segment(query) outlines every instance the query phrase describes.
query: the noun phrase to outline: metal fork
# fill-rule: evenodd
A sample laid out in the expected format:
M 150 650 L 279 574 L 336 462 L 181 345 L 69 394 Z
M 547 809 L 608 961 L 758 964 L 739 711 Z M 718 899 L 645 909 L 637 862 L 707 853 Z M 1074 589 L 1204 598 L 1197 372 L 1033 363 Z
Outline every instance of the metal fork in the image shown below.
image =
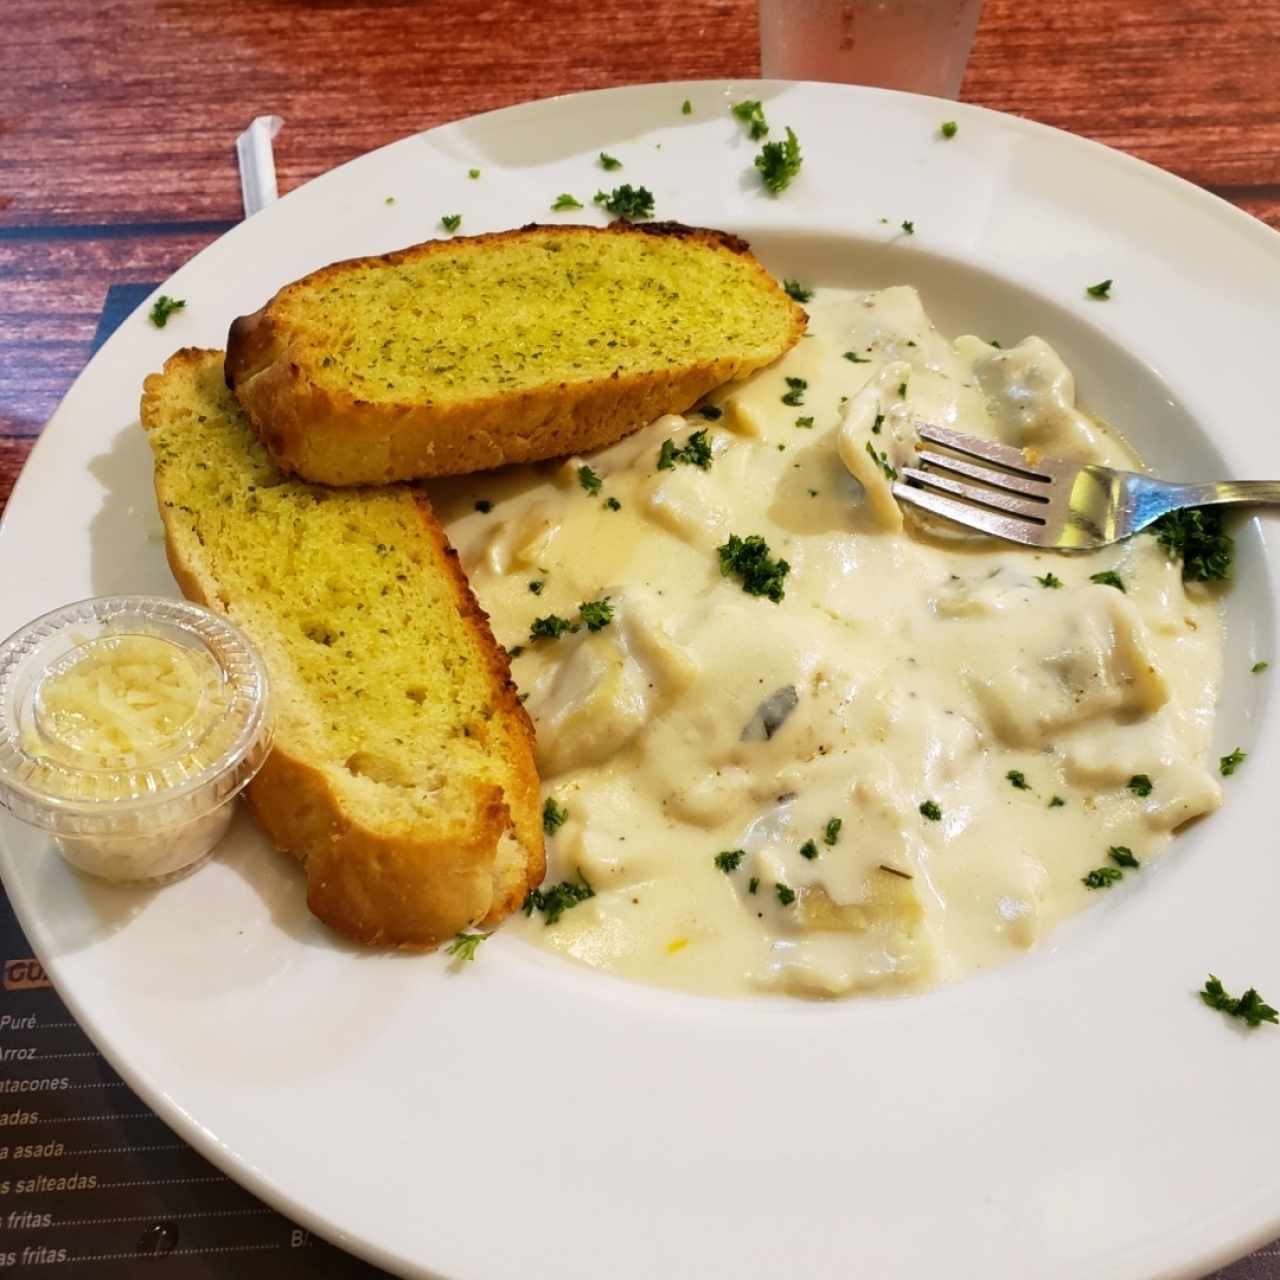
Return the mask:
M 1211 505 L 1280 504 L 1280 482 L 1244 481 L 1192 484 L 1169 483 L 1136 473 L 1028 454 L 1022 450 L 937 426 L 923 425 L 917 430 L 920 441 L 945 447 L 946 453 L 918 446 L 918 466 L 904 468 L 892 491 L 897 499 L 990 535 L 1033 546 L 1081 550 L 1101 547 L 1137 533 L 1169 511 Z

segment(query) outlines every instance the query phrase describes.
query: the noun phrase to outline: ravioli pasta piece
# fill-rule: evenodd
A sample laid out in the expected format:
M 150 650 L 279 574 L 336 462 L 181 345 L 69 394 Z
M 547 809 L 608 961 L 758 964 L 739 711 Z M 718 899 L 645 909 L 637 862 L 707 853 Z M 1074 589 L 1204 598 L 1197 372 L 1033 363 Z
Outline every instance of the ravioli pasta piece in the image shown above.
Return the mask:
M 1035 602 L 1024 611 L 1027 628 L 1010 661 L 1007 629 L 1013 622 L 956 624 L 964 628 L 965 664 L 969 685 L 998 739 L 1014 747 L 1050 746 L 1057 731 L 1112 713 L 1151 714 L 1169 699 L 1168 685 L 1158 666 L 1146 628 L 1133 606 L 1120 592 L 1099 585 L 1071 592 L 1052 592 L 1055 599 Z

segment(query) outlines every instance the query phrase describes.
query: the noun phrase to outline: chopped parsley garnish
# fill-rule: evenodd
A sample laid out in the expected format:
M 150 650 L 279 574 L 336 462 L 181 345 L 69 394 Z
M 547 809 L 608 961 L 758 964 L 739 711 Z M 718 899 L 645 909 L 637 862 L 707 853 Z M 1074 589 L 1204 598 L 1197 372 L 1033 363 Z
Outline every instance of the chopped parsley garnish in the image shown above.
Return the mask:
M 488 514 L 493 508 L 493 501 L 486 499 L 479 499 L 475 501 L 474 507 L 477 512 Z
M 954 121 L 944 121 L 940 127 L 940 133 L 943 138 L 948 139 L 954 138 L 958 131 L 958 124 Z
M 546 915 L 545 925 L 549 926 L 555 923 L 565 911 L 594 896 L 594 890 L 579 870 L 576 882 L 564 881 L 548 889 L 534 889 L 526 898 L 522 908 L 527 917 L 535 908 Z
M 906 398 L 908 385 L 905 380 L 898 385 L 898 396 L 901 398 Z
M 763 184 L 771 194 L 777 195 L 787 188 L 800 169 L 802 162 L 802 157 L 797 137 L 791 128 L 787 126 L 785 142 L 770 142 L 765 144 L 755 160 L 755 167 L 760 171 Z
M 562 617 L 553 614 L 544 617 L 536 618 L 530 626 L 530 640 L 547 639 L 556 639 L 567 633 L 573 633 L 580 629 L 577 625 Z
M 880 434 L 883 423 L 885 419 L 883 412 L 877 412 L 875 416 L 871 430 L 872 434 Z
M 764 116 L 762 102 L 758 100 L 745 100 L 730 107 L 732 113 L 738 120 L 749 127 L 751 140 L 757 140 L 767 135 L 770 130 Z
M 927 800 L 920 804 L 919 809 L 920 814 L 930 821 L 940 821 L 942 817 L 942 811 L 939 805 L 933 800 Z
M 709 470 L 712 460 L 712 454 L 706 430 L 704 429 L 692 433 L 683 446 L 677 448 L 671 438 L 664 440 L 660 449 L 657 467 L 660 470 L 674 469 L 676 463 L 696 466 L 703 470 Z
M 568 193 L 561 193 L 550 207 L 552 211 L 558 211 L 584 208 L 583 204 L 572 195 Z
M 612 495 L 605 499 L 604 506 L 611 511 L 616 511 L 621 510 L 622 505 L 618 499 Z
M 870 363 L 870 357 L 863 357 L 852 351 L 847 351 L 842 354 L 844 358 L 854 364 L 861 363 Z
M 1269 662 L 1263 660 L 1255 663 L 1250 669 L 1252 674 L 1257 674 L 1263 672 L 1269 668 Z
M 544 832 L 548 835 L 554 835 L 567 819 L 569 815 L 567 809 L 557 803 L 554 797 L 547 797 L 544 803 L 542 817 Z
M 477 168 L 473 168 L 468 171 L 469 178 L 473 180 L 479 178 L 481 171 Z
M 174 313 L 186 308 L 186 299 L 176 299 L 162 294 L 157 298 L 149 314 L 150 321 L 156 328 L 164 328 L 167 324 L 169 317 Z
M 1062 582 L 1051 571 L 1042 576 L 1037 576 L 1036 580 L 1042 587 L 1050 589 L 1057 589 L 1062 587 Z
M 607 153 L 601 152 L 599 155 L 599 162 L 602 168 L 607 171 L 612 171 L 622 167 L 622 162 L 615 157 Z
M 910 235 L 914 234 L 914 222 L 909 220 L 904 220 L 900 225 L 902 231 L 906 234 Z
M 753 876 L 749 878 L 748 887 L 748 892 L 753 895 L 757 893 L 761 879 L 757 876 Z
M 1129 848 L 1125 846 L 1113 846 L 1108 848 L 1108 854 L 1112 861 L 1119 867 L 1136 869 L 1140 867 L 1139 861 Z
M 1049 808 L 1065 807 L 1065 801 L 1061 796 L 1054 795 L 1047 804 Z
M 681 113 L 685 115 L 690 115 L 692 112 L 692 105 L 691 100 L 685 99 L 682 104 L 681 109 Z
M 737 575 L 744 591 L 750 595 L 766 597 L 777 604 L 784 598 L 783 581 L 791 569 L 789 563 L 782 559 L 772 560 L 766 540 L 759 535 L 750 535 L 744 539 L 732 533 L 728 540 L 717 548 L 721 576 Z
M 814 427 L 814 417 L 810 416 L 800 416 L 795 419 L 795 425 L 797 428 L 810 429 Z
M 717 868 L 727 874 L 731 873 L 736 870 L 745 856 L 745 851 L 741 849 L 723 851 L 715 855 L 714 861 Z
M 457 934 L 445 949 L 447 954 L 462 963 L 473 961 L 479 945 L 491 936 L 491 932 L 468 932 Z
M 1238 1000 L 1229 996 L 1216 976 L 1211 974 L 1199 994 L 1205 1004 L 1211 1008 L 1245 1020 L 1248 1026 L 1255 1027 L 1263 1022 L 1278 1023 L 1280 1015 L 1276 1009 L 1266 1004 L 1255 989 L 1251 987 Z
M 531 580 L 528 584 L 528 590 L 533 594 L 540 595 L 545 587 L 545 580 Z
M 1110 298 L 1110 291 L 1113 283 L 1112 279 L 1106 279 L 1096 284 L 1085 287 L 1087 295 L 1095 299 L 1106 300 Z
M 1108 888 L 1123 878 L 1123 871 L 1115 867 L 1102 866 L 1092 870 L 1081 880 L 1088 889 L 1097 889 Z
M 795 891 L 785 884 L 780 882 L 775 882 L 775 890 L 779 903 L 784 906 L 792 904 L 795 900 L 796 896 Z
M 610 213 L 619 218 L 630 221 L 648 220 L 654 216 L 654 196 L 645 188 L 624 184 L 617 187 L 610 193 L 598 191 L 592 202 L 601 205 Z
M 396 204 L 396 196 L 386 196 L 384 202 L 384 203 L 389 206 Z
M 784 290 L 789 297 L 800 303 L 804 303 L 810 301 L 814 295 L 812 289 L 807 288 L 795 280 L 788 279 L 784 280 Z
M 524 645 L 517 645 L 508 649 L 507 652 L 509 658 L 515 658 L 524 652 Z M 522 701 L 529 695 L 525 694 L 520 697 Z
M 589 465 L 583 465 L 577 469 L 577 476 L 580 486 L 589 494 L 594 496 L 599 493 L 602 483 L 601 478 Z
M 1029 790 L 1030 786 L 1027 782 L 1023 773 L 1018 770 L 1011 770 L 1006 773 L 1006 778 L 1015 789 L 1024 790 Z
M 1237 747 L 1230 753 L 1220 758 L 1220 772 L 1222 776 L 1231 776 L 1247 758 L 1247 754 Z
M 808 387 L 807 380 L 799 377 L 786 377 L 785 381 L 789 389 L 781 398 L 782 404 L 794 407 L 798 407 L 803 404 L 803 396 Z
M 579 613 L 580 619 L 590 632 L 598 632 L 608 625 L 615 615 L 608 596 L 598 600 L 585 602 L 580 605 Z
M 461 224 L 462 214 L 443 215 L 440 220 L 440 224 L 443 229 L 451 233 L 457 230 Z
M 1229 577 L 1234 550 L 1234 539 L 1223 531 L 1222 512 L 1214 508 L 1192 508 L 1168 513 L 1157 520 L 1149 527 L 1171 558 L 1182 558 L 1184 580 L 1205 581 L 1224 580 Z
M 897 472 L 895 467 L 889 463 L 886 452 L 877 452 L 869 440 L 868 440 L 865 444 L 866 451 L 883 473 L 887 480 L 893 481 L 897 479 Z
M 723 410 L 716 406 L 712 405 L 703 405 L 698 408 L 697 412 L 705 419 L 712 421 L 720 419 L 723 415 Z
M 837 817 L 832 817 L 825 825 L 823 838 L 825 843 L 829 846 L 834 846 L 838 842 L 839 836 L 843 823 L 841 818 Z
M 800 847 L 799 851 L 801 856 L 810 861 L 814 860 L 818 857 L 819 851 L 816 843 L 812 838 L 805 841 Z
M 1149 776 L 1145 774 L 1132 775 L 1126 784 L 1127 788 L 1138 797 L 1144 798 L 1152 793 L 1153 784 Z
M 1090 575 L 1090 581 L 1097 584 L 1111 586 L 1125 593 L 1126 589 L 1123 582 L 1117 573 L 1112 570 L 1107 570 Z

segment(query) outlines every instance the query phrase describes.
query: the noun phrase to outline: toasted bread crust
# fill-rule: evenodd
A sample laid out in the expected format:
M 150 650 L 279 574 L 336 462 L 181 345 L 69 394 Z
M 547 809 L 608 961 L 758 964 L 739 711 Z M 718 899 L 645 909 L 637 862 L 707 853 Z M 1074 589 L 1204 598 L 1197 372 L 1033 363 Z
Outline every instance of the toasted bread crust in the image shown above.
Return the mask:
M 246 792 L 250 807 L 273 844 L 305 864 L 309 907 L 318 918 L 348 938 L 364 943 L 413 949 L 432 948 L 472 925 L 493 926 L 517 908 L 545 874 L 539 783 L 533 757 L 533 727 L 515 692 L 505 651 L 498 645 L 425 496 L 413 494 L 425 536 L 437 548 L 458 609 L 480 649 L 493 682 L 495 711 L 518 747 L 509 762 L 515 781 L 505 794 L 502 787 L 475 784 L 464 834 L 441 841 L 372 831 L 348 813 L 320 767 L 277 744 Z M 183 596 L 218 612 L 228 612 L 213 583 L 183 556 L 175 521 L 163 501 L 159 502 L 168 561 Z M 199 366 L 218 354 L 187 347 L 170 358 L 163 373 L 151 375 L 143 386 L 142 417 L 144 425 L 153 420 L 164 379 L 184 365 Z M 504 838 L 513 832 L 519 849 L 503 857 Z
M 452 475 L 592 450 L 612 443 L 667 412 L 684 412 L 715 387 L 753 371 L 759 364 L 732 357 L 572 384 L 559 381 L 507 394 L 443 405 L 368 402 L 318 384 L 310 375 L 301 340 L 277 319 L 277 303 L 294 291 L 319 286 L 352 270 L 395 265 L 435 254 L 455 252 L 458 240 L 437 240 L 389 254 L 334 263 L 283 289 L 259 311 L 233 321 L 228 338 L 225 376 L 272 457 L 281 468 L 315 482 L 343 486 Z M 670 222 L 635 225 L 620 221 L 605 227 L 527 225 L 519 229 L 466 238 L 471 245 L 497 243 L 551 230 L 558 235 L 619 235 L 669 238 L 748 258 L 762 288 L 789 309 L 789 334 L 773 358 L 782 354 L 801 337 L 808 317 L 752 257 L 746 242 L 727 233 Z

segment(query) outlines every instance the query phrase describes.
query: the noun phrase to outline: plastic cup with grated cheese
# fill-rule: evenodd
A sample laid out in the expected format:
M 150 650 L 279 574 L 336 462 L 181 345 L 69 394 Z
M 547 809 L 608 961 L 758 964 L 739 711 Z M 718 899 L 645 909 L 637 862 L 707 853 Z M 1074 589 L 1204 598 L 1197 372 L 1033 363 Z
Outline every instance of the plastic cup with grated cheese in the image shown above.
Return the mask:
M 235 797 L 259 770 L 271 746 L 267 673 L 259 655 L 239 629 L 206 608 L 178 600 L 140 595 L 94 598 L 60 608 L 30 623 L 0 645 L 0 805 L 25 822 L 50 833 L 64 858 L 86 874 L 118 883 L 161 883 L 187 873 L 210 855 L 232 819 Z

